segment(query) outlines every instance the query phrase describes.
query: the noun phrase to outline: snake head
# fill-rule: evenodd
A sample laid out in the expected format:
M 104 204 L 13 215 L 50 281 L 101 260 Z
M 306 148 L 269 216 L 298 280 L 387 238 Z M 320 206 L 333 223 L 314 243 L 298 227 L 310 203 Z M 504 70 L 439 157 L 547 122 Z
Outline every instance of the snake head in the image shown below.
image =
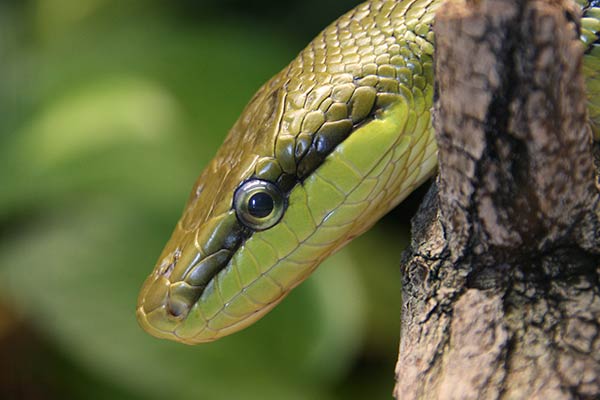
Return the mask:
M 430 112 L 433 94 L 432 39 L 428 29 L 433 14 L 423 13 L 418 35 L 404 35 L 403 2 L 370 2 L 348 13 L 324 31 L 288 66 L 260 89 L 243 112 L 215 157 L 196 182 L 184 213 L 139 296 L 137 312 L 140 324 L 153 335 L 191 344 L 211 341 L 244 328 L 266 314 L 296 286 L 306 279 L 322 260 L 368 228 L 432 173 L 436 162 L 436 149 L 432 134 Z

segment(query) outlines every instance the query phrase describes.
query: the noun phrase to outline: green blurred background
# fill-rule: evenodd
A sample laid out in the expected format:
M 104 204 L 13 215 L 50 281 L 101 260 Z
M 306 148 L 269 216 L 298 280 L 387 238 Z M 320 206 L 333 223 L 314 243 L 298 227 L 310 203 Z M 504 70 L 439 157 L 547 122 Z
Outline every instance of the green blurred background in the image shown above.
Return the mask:
M 417 198 L 332 258 L 269 315 L 249 329 L 214 343 L 192 347 L 151 338 L 137 326 L 134 310 L 138 290 L 175 225 L 194 180 L 215 151 L 255 89 L 286 65 L 319 30 L 359 2 L 350 0 L 241 1 L 195 0 L 0 0 L 0 399 L 107 399 L 364 399 L 391 397 L 399 333 L 400 297 L 399 258 L 407 236 L 407 218 L 413 213 Z

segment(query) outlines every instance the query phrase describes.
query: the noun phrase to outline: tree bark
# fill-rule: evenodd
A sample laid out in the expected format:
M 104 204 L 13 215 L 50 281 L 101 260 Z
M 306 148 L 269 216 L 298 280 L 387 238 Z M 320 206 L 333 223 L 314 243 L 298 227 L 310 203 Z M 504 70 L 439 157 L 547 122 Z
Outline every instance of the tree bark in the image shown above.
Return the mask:
M 591 131 L 586 121 L 586 95 L 581 70 L 583 47 L 578 38 L 579 10 L 565 0 L 468 0 L 446 2 L 437 13 L 435 25 L 436 45 L 436 91 L 434 121 L 439 149 L 439 176 L 413 220 L 412 244 L 403 257 L 403 307 L 400 345 L 394 394 L 399 399 L 600 399 L 600 211 Z

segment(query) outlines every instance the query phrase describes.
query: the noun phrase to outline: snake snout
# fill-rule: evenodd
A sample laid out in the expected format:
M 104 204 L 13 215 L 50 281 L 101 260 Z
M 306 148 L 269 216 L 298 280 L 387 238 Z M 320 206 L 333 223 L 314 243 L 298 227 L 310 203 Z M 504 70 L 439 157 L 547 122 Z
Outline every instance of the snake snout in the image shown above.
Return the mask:
M 182 277 L 193 264 L 198 262 L 199 254 L 192 246 L 177 246 L 173 251 L 165 251 L 155 266 L 154 271 L 146 280 L 144 284 L 138 300 L 137 314 L 141 324 L 156 336 L 170 335 L 181 321 L 188 313 L 190 308 L 201 294 L 201 289 L 188 288 L 182 281 Z
M 228 249 L 221 249 L 207 255 L 197 248 L 192 238 L 188 238 L 172 250 L 166 250 L 155 266 L 154 273 L 149 276 L 143 287 L 138 303 L 138 317 L 144 327 L 152 332 L 155 336 L 162 337 L 174 335 L 175 330 L 186 320 L 192 308 L 199 300 L 208 284 L 214 277 L 228 262 L 232 255 L 232 251 Z

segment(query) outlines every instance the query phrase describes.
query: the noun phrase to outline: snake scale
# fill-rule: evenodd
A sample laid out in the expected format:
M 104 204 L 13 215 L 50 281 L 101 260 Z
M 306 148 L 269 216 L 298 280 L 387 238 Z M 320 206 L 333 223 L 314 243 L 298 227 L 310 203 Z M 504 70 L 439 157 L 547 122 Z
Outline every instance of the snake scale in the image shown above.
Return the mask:
M 432 29 L 435 12 L 443 0 L 370 0 L 346 13 L 319 34 L 290 64 L 261 87 L 246 107 L 214 158 L 198 178 L 181 218 L 150 276 L 146 279 L 138 299 L 137 316 L 142 327 L 152 335 L 190 344 L 212 341 L 242 329 L 262 317 L 308 276 L 324 259 L 371 226 L 432 174 L 437 164 L 437 151 L 432 125 L 434 35 Z M 578 0 L 582 12 L 581 39 L 585 48 L 583 72 L 586 79 L 590 126 L 596 134 L 600 125 L 600 45 L 600 2 Z

